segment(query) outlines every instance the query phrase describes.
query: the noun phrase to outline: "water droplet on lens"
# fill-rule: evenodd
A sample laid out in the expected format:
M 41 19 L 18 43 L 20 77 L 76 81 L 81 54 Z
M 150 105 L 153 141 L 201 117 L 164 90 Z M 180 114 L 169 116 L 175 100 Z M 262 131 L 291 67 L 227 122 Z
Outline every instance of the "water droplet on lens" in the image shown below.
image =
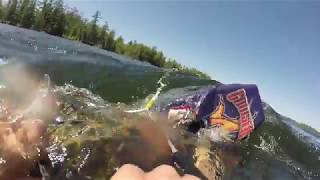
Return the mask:
M 57 116 L 59 117 L 56 117 L 55 121 L 60 124 L 60 123 L 64 123 L 64 118 L 61 116 Z

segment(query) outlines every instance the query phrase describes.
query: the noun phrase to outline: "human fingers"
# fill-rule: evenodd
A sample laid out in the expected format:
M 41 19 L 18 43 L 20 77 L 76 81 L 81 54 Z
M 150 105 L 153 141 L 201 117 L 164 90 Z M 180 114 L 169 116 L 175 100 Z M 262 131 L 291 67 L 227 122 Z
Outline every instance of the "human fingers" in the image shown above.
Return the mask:
M 124 164 L 111 178 L 111 180 L 144 180 L 144 174 L 145 174 L 143 170 L 142 170 L 138 167 L 134 165 L 128 164 Z
M 44 124 L 42 120 L 36 119 L 28 119 L 30 120 L 25 120 L 21 122 L 21 128 L 24 132 L 28 141 L 28 143 L 35 144 L 39 143 L 39 142 L 44 134 L 46 130 L 45 124 Z
M 177 180 L 181 179 L 180 175 L 178 174 L 174 168 L 168 165 L 161 165 L 154 169 L 150 172 L 145 175 L 145 179 L 148 180 Z
M 182 179 L 183 180 L 199 180 L 201 179 L 197 177 L 192 175 L 187 174 L 183 176 Z

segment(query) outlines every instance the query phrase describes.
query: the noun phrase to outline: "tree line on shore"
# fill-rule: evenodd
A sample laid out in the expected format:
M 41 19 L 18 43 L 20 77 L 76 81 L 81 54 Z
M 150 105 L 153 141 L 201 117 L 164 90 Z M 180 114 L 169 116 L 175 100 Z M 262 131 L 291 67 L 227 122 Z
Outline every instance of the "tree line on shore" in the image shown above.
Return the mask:
M 84 18 L 76 8 L 69 8 L 65 7 L 63 0 L 9 0 L 5 3 L 1 0 L 0 1 L 0 22 L 38 31 L 43 31 L 49 34 L 83 42 L 83 43 L 96 46 L 103 49 L 127 56 L 133 59 L 144 61 L 156 66 L 166 68 L 175 68 L 184 73 L 205 79 L 211 79 L 210 76 L 194 68 L 189 68 L 180 64 L 174 59 L 166 57 L 164 54 L 155 47 L 151 47 L 135 41 L 124 42 L 126 41 L 120 36 L 116 36 L 115 31 L 110 28 L 106 21 L 103 26 L 99 25 L 99 21 L 101 18 L 101 14 L 99 10 L 93 15 L 91 21 Z

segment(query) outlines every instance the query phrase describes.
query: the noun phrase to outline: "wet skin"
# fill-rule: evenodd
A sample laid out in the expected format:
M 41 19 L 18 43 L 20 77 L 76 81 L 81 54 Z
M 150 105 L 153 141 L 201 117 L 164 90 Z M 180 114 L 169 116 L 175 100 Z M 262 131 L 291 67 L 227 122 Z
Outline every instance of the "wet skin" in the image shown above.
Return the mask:
M 180 176 L 173 167 L 166 165 L 162 165 L 157 167 L 151 171 L 149 172 L 145 172 L 138 167 L 130 164 L 126 164 L 121 167 L 114 175 L 111 179 L 112 180 L 201 180 L 195 176 L 189 175 Z
M 20 121 L 13 124 L 11 123 L 6 123 L 2 121 L 0 125 L 0 142 L 1 146 L 0 151 L 0 156 L 3 160 L 0 166 L 0 179 L 30 179 L 29 174 L 31 169 L 40 159 L 42 155 L 43 151 L 43 142 L 46 131 L 46 127 L 42 120 L 36 119 L 24 119 Z

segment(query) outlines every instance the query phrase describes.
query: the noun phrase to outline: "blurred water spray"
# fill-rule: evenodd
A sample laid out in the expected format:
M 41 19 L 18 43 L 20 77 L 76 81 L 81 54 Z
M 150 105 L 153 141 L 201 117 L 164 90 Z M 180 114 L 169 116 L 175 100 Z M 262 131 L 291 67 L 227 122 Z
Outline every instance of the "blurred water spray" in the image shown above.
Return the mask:
M 11 112 L 11 114 L 15 114 L 17 116 L 21 116 L 31 118 L 36 118 L 48 121 L 56 114 L 57 108 L 56 101 L 54 95 L 50 91 L 50 78 L 47 74 L 43 78 L 39 78 L 39 75 L 33 72 L 33 70 L 22 64 L 17 64 L 15 65 L 8 66 L 0 70 L 0 82 L 2 82 L 1 86 L 3 90 L 2 99 L 3 102 Z M 16 121 L 18 119 L 13 116 L 12 121 Z

